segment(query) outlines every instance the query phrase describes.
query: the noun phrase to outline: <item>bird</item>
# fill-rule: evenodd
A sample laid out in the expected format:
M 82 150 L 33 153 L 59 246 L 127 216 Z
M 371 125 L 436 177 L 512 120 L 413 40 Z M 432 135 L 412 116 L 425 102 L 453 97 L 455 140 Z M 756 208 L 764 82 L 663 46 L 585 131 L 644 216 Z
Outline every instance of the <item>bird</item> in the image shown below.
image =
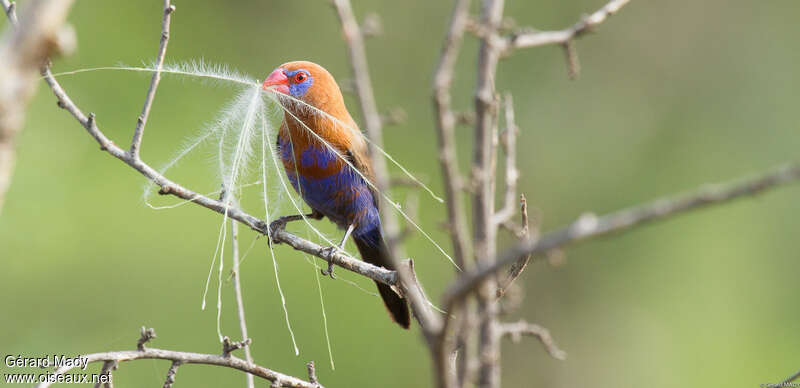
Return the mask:
M 374 178 L 370 157 L 365 139 L 346 107 L 340 88 L 332 75 L 320 65 L 307 61 L 293 61 L 282 64 L 269 74 L 262 84 L 263 89 L 278 93 L 279 100 L 284 109 L 284 117 L 278 134 L 276 147 L 287 177 L 293 187 L 312 210 L 310 217 L 318 219 L 326 217 L 346 232 L 338 249 L 342 249 L 349 236 L 354 240 L 363 261 L 394 271 L 395 267 L 389 255 L 382 231 L 379 208 L 379 195 L 373 184 Z M 408 329 L 410 325 L 409 308 L 404 298 L 387 285 L 376 281 L 378 291 L 393 320 L 402 327 Z M 327 272 L 332 274 L 332 265 Z

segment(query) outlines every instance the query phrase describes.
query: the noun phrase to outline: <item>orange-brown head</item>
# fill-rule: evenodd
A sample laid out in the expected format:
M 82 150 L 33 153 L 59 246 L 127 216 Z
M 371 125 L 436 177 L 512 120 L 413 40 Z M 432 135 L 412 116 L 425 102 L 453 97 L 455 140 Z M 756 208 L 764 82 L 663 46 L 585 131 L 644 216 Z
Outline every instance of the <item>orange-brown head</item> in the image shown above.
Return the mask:
M 290 96 L 335 116 L 341 118 L 341 113 L 346 112 L 342 95 L 339 87 L 331 74 L 321 66 L 315 63 L 307 61 L 294 61 L 285 63 L 274 70 L 265 80 L 261 86 L 266 90 L 271 89 Z

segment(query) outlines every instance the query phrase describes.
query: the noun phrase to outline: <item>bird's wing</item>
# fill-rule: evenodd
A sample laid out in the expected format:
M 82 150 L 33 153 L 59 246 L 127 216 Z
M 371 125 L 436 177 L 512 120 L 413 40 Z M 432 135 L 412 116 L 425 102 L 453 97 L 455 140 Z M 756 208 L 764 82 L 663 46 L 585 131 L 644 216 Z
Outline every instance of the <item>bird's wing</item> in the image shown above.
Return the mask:
M 350 163 L 369 181 L 368 186 L 373 198 L 373 202 L 376 208 L 379 208 L 379 194 L 375 187 L 376 183 L 373 170 L 372 171 L 371 161 L 366 142 L 363 136 L 360 132 L 355 132 L 352 137 L 345 152 L 345 155 Z

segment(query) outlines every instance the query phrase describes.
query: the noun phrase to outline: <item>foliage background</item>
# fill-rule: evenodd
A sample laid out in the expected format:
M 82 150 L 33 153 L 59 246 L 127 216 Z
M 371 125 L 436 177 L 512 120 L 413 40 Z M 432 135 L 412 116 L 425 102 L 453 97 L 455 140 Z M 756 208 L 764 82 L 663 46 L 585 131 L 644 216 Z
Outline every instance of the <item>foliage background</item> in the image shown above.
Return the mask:
M 667 194 L 751 173 L 798 157 L 798 45 L 797 1 L 635 1 L 578 45 L 583 71 L 579 82 L 568 81 L 559 47 L 520 51 L 499 65 L 497 89 L 513 91 L 521 133 L 522 189 L 542 215 L 545 230 L 564 224 L 586 210 L 605 212 Z M 798 369 L 800 341 L 798 301 L 800 188 L 796 186 L 568 249 L 566 265 L 534 264 L 523 277 L 525 303 L 518 316 L 546 325 L 570 356 L 564 363 L 550 359 L 535 341 L 504 345 L 503 379 L 507 386 L 612 387 L 642 384 L 654 387 L 693 386 L 750 386 L 775 381 Z M 165 211 L 149 210 L 140 198 L 145 179 L 103 153 L 42 87 L 32 107 L 19 143 L 20 158 L 0 222 L 0 292 L 5 310 L 0 317 L 0 354 L 76 354 L 133 348 L 139 326 L 155 327 L 159 335 L 153 346 L 216 354 L 214 295 L 206 312 L 198 309 L 221 217 L 192 205 Z M 314 359 L 325 386 L 429 386 L 431 368 L 417 328 L 404 333 L 391 324 L 378 300 L 340 281 L 322 280 L 337 370 L 328 365 L 314 272 L 302 257 L 284 247 L 278 249 L 281 277 L 301 351 L 300 358 L 293 355 L 263 240 L 243 264 L 243 286 L 255 361 L 288 374 L 305 376 L 305 361 Z M 325 65 L 340 81 L 351 77 L 337 20 L 325 2 L 221 1 L 178 2 L 167 60 L 174 62 L 203 57 L 261 78 L 285 60 L 309 59 Z M 440 186 L 430 103 L 431 76 L 451 6 L 449 2 L 355 2 L 359 17 L 372 10 L 383 16 L 384 36 L 367 41 L 372 77 L 381 109 L 402 105 L 410 117 L 405 124 L 386 128 L 386 149 L 439 190 Z M 55 71 L 123 63 L 135 65 L 152 60 L 158 43 L 160 1 L 80 1 L 69 17 L 79 36 L 79 52 L 55 63 Z M 160 166 L 232 96 L 230 89 L 165 77 L 144 137 L 143 158 Z M 121 72 L 95 72 L 62 79 L 78 106 L 96 113 L 103 129 L 119 144 L 128 144 L 150 78 Z M 564 27 L 603 4 L 596 0 L 509 2 L 507 12 L 521 24 L 544 29 Z M 413 238 L 408 249 L 430 294 L 438 296 L 454 273 L 422 238 Z M 123 365 L 115 375 L 116 387 L 162 385 L 168 362 L 140 361 Z M 177 377 L 180 386 L 215 386 L 245 383 L 242 374 L 217 368 L 184 366 Z M 469 38 L 458 69 L 454 95 L 459 109 L 471 108 L 476 44 Z M 218 185 L 208 153 L 186 161 L 176 174 L 202 191 Z M 423 198 L 420 211 L 422 225 L 442 240 L 443 207 Z M 238 338 L 231 283 L 225 283 L 224 333 Z M 460 132 L 462 159 L 469 159 L 469 129 Z M 372 290 L 373 285 L 340 269 L 337 274 Z M 255 235 L 243 230 L 244 249 Z M 350 112 L 359 112 L 350 96 Z

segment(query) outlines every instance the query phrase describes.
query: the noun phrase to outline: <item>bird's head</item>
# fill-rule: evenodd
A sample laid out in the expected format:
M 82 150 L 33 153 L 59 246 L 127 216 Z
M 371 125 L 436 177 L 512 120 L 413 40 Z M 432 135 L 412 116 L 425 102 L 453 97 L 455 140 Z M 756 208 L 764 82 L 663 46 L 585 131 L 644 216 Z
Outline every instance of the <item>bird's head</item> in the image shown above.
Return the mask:
M 340 89 L 331 74 L 321 66 L 309 61 L 292 61 L 284 64 L 275 69 L 265 80 L 262 85 L 263 89 L 276 91 L 303 101 L 319 109 L 338 108 L 338 104 L 344 105 Z

